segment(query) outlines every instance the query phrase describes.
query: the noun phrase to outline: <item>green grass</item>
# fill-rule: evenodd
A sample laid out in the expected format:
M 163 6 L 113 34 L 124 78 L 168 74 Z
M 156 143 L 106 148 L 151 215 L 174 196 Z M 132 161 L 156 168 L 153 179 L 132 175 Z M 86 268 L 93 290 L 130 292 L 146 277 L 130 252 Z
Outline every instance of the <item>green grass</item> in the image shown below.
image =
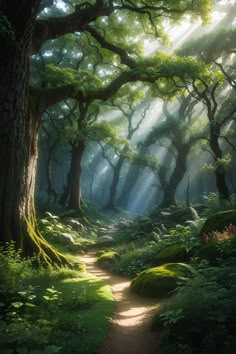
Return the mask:
M 11 354 L 15 353 L 26 354 L 62 354 L 66 353 L 77 354 L 94 354 L 98 352 L 109 326 L 109 318 L 112 318 L 114 302 L 110 286 L 103 281 L 83 271 L 77 271 L 64 268 L 55 270 L 42 268 L 34 269 L 30 261 L 21 259 L 11 246 L 7 251 L 0 249 L 0 295 L 1 299 L 0 332 L 0 340 L 1 354 Z
M 62 292 L 62 296 L 63 300 L 62 305 L 62 314 L 56 316 L 59 328 L 65 328 L 65 333 L 71 330 L 71 335 L 67 335 L 67 342 L 64 337 L 61 343 L 59 339 L 59 344 L 62 345 L 62 353 L 68 352 L 73 353 L 79 353 L 83 354 L 88 353 L 96 353 L 109 327 L 108 319 L 112 316 L 114 303 L 111 288 L 104 282 L 93 276 L 85 274 L 83 277 L 68 278 L 54 282 L 55 288 Z M 79 328 L 76 327 L 76 322 L 80 323 Z M 74 334 L 73 329 L 74 328 L 76 332 Z

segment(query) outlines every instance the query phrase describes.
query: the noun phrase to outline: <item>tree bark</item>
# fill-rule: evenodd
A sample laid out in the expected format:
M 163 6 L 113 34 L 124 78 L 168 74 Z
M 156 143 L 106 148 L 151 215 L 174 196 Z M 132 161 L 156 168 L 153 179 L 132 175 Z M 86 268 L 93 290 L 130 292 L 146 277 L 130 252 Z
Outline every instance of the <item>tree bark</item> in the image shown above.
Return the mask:
M 226 181 L 225 169 L 223 165 L 219 164 L 218 163 L 215 170 L 216 182 L 216 186 L 219 193 L 219 198 L 222 200 L 230 200 L 230 195 L 228 187 Z M 218 141 L 219 139 L 220 132 L 216 122 L 212 122 L 210 129 L 210 146 L 215 158 L 216 162 L 216 164 L 218 159 L 222 159 L 223 153 Z
M 176 200 L 175 198 L 176 190 L 179 184 L 183 178 L 187 170 L 187 158 L 189 151 L 190 147 L 187 145 L 188 146 L 183 146 L 179 149 L 174 170 L 168 182 L 164 181 L 161 182 L 164 194 L 163 199 L 160 205 L 161 208 L 169 207 L 171 205 L 176 205 Z
M 64 192 L 62 197 L 61 198 L 60 203 L 66 204 L 66 203 L 68 199 L 68 208 L 74 210 L 81 211 L 81 174 L 82 172 L 81 163 L 85 146 L 84 141 L 80 141 L 72 145 L 72 151 L 70 168 L 68 173 L 67 184 L 64 189 Z
M 82 171 L 81 164 L 83 154 L 85 147 L 85 145 L 83 141 L 81 141 L 73 148 L 72 152 L 71 171 L 71 179 L 70 194 L 68 208 L 70 209 L 74 209 L 80 211 L 81 211 L 81 175 Z
M 112 181 L 109 190 L 109 198 L 107 203 L 105 209 L 116 210 L 116 202 L 118 183 L 119 185 L 120 174 L 125 158 L 121 156 L 120 156 L 117 164 L 114 169 Z
M 1 10 L 6 15 L 14 30 L 15 37 L 8 38 L 1 33 L 0 40 L 1 47 L 0 62 L 0 114 L 1 118 L 0 135 L 0 163 L 1 167 L 0 190 L 0 239 L 3 244 L 13 241 L 18 249 L 22 249 L 24 256 L 30 256 L 37 254 L 41 260 L 47 263 L 66 263 L 66 259 L 50 246 L 37 231 L 34 207 L 34 195 L 37 154 L 37 142 L 40 117 L 39 113 L 32 114 L 30 110 L 28 85 L 29 81 L 29 65 L 31 53 L 31 35 L 40 1 L 30 1 L 12 2 L 2 1 Z
M 53 187 L 52 178 L 52 161 L 53 151 L 55 147 L 54 145 L 50 147 L 49 146 L 48 155 L 46 161 L 46 173 L 47 187 L 48 199 L 53 198 L 54 200 L 54 202 L 56 202 L 58 194 L 57 193 Z

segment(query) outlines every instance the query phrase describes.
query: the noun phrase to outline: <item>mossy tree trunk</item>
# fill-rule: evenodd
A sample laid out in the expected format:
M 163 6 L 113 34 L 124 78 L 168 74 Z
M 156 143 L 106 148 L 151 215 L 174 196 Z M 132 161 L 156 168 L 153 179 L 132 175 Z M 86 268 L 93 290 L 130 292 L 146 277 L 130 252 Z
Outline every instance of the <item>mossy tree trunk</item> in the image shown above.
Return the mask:
M 34 195 L 37 154 L 37 141 L 40 118 L 39 114 L 31 114 L 29 104 L 29 65 L 31 53 L 31 36 L 40 1 L 23 1 L 15 3 L 8 1 L 1 1 L 1 9 L 14 30 L 12 33 L 1 33 L 0 42 L 1 47 L 0 60 L 0 114 L 1 118 L 0 135 L 0 163 L 1 167 L 0 190 L 0 240 L 3 244 L 14 241 L 18 249 L 22 249 L 25 256 L 30 256 L 37 254 L 41 260 L 47 263 L 67 263 L 66 259 L 50 246 L 37 231 L 34 207 Z

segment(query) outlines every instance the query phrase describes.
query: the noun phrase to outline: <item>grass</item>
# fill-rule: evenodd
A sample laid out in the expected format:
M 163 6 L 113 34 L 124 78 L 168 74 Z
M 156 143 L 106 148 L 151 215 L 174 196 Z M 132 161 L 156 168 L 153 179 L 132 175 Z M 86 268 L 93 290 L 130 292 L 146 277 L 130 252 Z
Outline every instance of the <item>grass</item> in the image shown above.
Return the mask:
M 0 340 L 1 354 L 11 354 L 15 353 L 26 354 L 54 354 L 59 353 L 94 354 L 98 352 L 109 326 L 109 320 L 112 316 L 114 303 L 111 288 L 103 281 L 83 271 L 77 271 L 64 268 L 55 270 L 42 268 L 35 269 L 29 260 L 22 260 L 18 253 L 14 251 L 13 246 L 9 246 L 8 250 L 0 249 L 0 295 L 1 299 L 0 332 Z
M 55 288 L 62 293 L 63 302 L 62 303 L 62 314 L 56 316 L 59 328 L 65 328 L 65 333 L 70 332 L 71 335 L 66 335 L 66 342 L 64 337 L 62 343 L 59 339 L 59 344 L 62 345 L 62 353 L 68 352 L 73 353 L 79 353 L 83 354 L 96 353 L 109 327 L 108 319 L 112 316 L 113 310 L 113 298 L 110 286 L 97 278 L 90 275 L 85 274 L 81 277 L 68 278 L 54 282 Z

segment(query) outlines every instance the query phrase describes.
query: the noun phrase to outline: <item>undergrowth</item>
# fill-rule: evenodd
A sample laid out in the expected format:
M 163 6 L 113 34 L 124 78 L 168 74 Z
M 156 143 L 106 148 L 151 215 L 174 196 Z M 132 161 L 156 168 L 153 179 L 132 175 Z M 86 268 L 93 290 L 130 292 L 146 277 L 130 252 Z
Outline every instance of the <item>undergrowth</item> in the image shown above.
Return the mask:
M 179 291 L 169 304 L 163 307 L 157 316 L 153 319 L 153 329 L 162 329 L 159 354 L 199 354 L 232 354 L 236 352 L 236 342 L 235 338 L 236 322 L 236 304 L 234 300 L 236 288 L 236 259 L 231 259 L 231 261 L 221 265 L 220 267 L 211 267 L 205 262 L 195 264 L 197 271 L 197 275 L 188 281 Z
M 87 354 L 96 353 L 108 328 L 108 317 L 111 317 L 113 306 L 113 300 L 110 287 L 97 278 L 89 275 L 85 272 L 66 269 L 55 270 L 42 268 L 34 269 L 32 265 L 33 260 L 22 259 L 20 253 L 15 250 L 14 245 L 10 244 L 7 248 L 0 247 L 0 305 L 1 309 L 0 322 L 0 340 L 1 354 L 33 354 L 76 353 Z

